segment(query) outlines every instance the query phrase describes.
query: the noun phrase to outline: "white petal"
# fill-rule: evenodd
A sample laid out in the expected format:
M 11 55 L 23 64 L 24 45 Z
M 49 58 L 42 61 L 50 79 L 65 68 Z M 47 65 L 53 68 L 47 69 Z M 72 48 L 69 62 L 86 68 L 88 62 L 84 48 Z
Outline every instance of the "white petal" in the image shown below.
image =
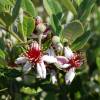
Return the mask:
M 69 47 L 65 47 L 64 49 L 64 53 L 66 58 L 71 59 L 73 57 L 73 53 L 71 49 Z
M 31 69 L 32 65 L 28 60 L 25 65 L 23 67 L 23 71 L 26 75 Z
M 35 68 L 37 68 L 37 72 L 38 76 L 40 76 L 41 79 L 43 75 L 42 74 L 42 69 L 39 63 L 37 63 L 37 67 Z
M 47 50 L 48 55 L 50 56 L 54 56 L 55 58 L 56 55 L 53 48 L 51 46 L 51 48 Z
M 69 64 L 65 64 L 60 67 L 62 68 L 67 68 L 71 65 Z
M 66 74 L 65 76 L 65 80 L 66 84 L 71 84 L 71 83 L 73 80 L 75 76 L 75 72 L 74 69 L 70 69 Z
M 26 57 L 20 57 L 16 59 L 15 63 L 18 64 L 25 63 L 27 61 Z
M 39 64 L 41 65 L 42 73 L 42 78 L 45 79 L 46 77 L 46 66 L 45 66 L 43 61 Z
M 51 70 L 51 78 L 52 84 L 53 84 L 57 83 L 56 72 L 53 70 Z
M 42 60 L 48 63 L 53 63 L 57 62 L 57 59 L 52 56 L 44 55 L 42 58 Z

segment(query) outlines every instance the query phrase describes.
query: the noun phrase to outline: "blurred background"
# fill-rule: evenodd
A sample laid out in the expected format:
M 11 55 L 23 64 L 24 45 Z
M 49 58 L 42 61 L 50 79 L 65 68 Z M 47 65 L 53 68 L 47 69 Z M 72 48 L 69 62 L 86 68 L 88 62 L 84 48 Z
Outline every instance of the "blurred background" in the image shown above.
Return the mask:
M 100 100 L 100 0 L 71 0 L 77 11 L 79 16 L 75 17 L 63 6 L 63 0 L 56 0 L 59 2 L 63 9 L 64 15 L 62 23 L 68 23 L 72 20 L 77 19 L 81 21 L 79 22 L 82 22 L 85 31 L 89 30 L 91 32 L 95 33 L 82 50 L 83 52 L 85 51 L 86 52 L 86 56 L 85 61 L 82 67 L 82 69 L 78 70 L 78 73 L 75 78 L 71 85 L 67 85 L 62 81 L 64 80 L 60 80 L 59 84 L 53 85 L 51 84 L 50 80 L 50 76 L 48 76 L 46 80 L 38 80 L 34 79 L 34 75 L 31 71 L 30 74 L 26 75 L 23 76 L 19 69 L 16 70 L 14 63 L 14 61 L 18 56 L 21 53 L 22 49 L 18 49 L 19 47 L 15 45 L 14 44 L 12 49 L 7 49 L 12 45 L 11 41 L 15 42 L 13 37 L 12 39 L 9 34 L 1 29 L 0 30 L 0 58 L 4 56 L 4 59 L 0 59 L 0 100 Z M 46 21 L 48 21 L 48 15 L 46 11 L 43 6 L 43 1 L 41 0 L 31 0 L 35 7 L 37 11 L 39 16 L 40 16 Z M 0 0 L 0 12 L 4 10 L 3 7 L 3 2 L 7 0 Z M 11 69 L 4 67 L 8 65 L 12 67 Z M 1 50 L 6 51 L 4 55 Z M 59 77 L 63 77 L 60 74 Z M 80 17 L 83 16 L 83 13 L 85 17 Z M 9 1 L 14 2 L 14 0 Z M 8 7 L 7 10 L 9 6 L 5 6 Z M 24 79 L 23 80 L 23 81 L 20 80 Z M 11 6 L 12 8 L 12 3 Z

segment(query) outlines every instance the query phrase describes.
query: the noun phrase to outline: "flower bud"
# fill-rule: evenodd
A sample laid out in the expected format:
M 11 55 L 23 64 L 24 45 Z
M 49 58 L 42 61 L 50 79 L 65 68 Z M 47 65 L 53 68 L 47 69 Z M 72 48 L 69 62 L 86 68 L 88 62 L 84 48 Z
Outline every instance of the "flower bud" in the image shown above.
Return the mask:
M 46 28 L 45 24 L 41 23 L 37 25 L 36 28 L 36 29 L 39 34 L 43 33 L 46 29 Z
M 60 38 L 57 36 L 53 36 L 52 41 L 53 44 L 57 44 L 60 43 Z
M 37 25 L 43 22 L 42 18 L 39 16 L 38 15 L 35 19 L 36 21 L 36 25 Z

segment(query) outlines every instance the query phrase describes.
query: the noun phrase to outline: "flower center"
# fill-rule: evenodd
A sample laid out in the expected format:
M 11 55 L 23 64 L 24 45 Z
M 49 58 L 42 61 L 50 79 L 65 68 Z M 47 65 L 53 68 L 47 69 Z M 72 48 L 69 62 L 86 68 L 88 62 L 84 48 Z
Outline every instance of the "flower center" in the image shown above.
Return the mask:
M 28 59 L 30 61 L 33 63 L 36 63 L 40 61 L 42 53 L 40 49 L 39 44 L 35 43 L 31 45 L 33 45 L 33 46 L 29 48 L 29 49 L 25 54 L 25 55 Z
M 72 59 L 69 60 L 69 64 L 71 64 L 71 67 L 80 67 L 82 63 L 81 58 L 79 54 L 74 54 L 74 57 L 73 55 Z

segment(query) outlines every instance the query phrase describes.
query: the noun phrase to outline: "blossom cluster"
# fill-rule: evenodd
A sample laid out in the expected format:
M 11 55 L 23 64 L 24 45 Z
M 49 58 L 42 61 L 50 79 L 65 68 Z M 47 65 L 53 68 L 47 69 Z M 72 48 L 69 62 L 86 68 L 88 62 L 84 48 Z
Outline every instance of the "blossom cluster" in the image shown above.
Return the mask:
M 43 23 L 43 21 L 41 17 L 37 16 L 35 20 L 35 28 L 32 34 L 33 42 L 28 45 L 28 49 L 17 58 L 15 62 L 17 64 L 23 64 L 23 71 L 26 75 L 32 68 L 35 69 L 37 71 L 37 75 L 36 73 L 37 78 L 45 79 L 48 73 L 49 75 L 50 73 L 52 83 L 54 84 L 57 83 L 57 77 L 58 71 L 56 70 L 61 70 L 65 72 L 65 82 L 66 84 L 70 84 L 74 78 L 76 73 L 75 74 L 75 70 L 81 66 L 82 65 L 82 61 L 81 56 L 79 53 L 75 52 L 73 52 L 69 46 L 62 43 L 61 42 L 60 37 L 53 34 L 52 35 L 52 30 L 49 26 L 48 24 Z M 51 42 L 49 46 L 46 50 L 44 50 L 43 45 L 44 41 L 45 43 L 47 38 L 48 40 L 48 38 L 51 33 L 50 43 Z

